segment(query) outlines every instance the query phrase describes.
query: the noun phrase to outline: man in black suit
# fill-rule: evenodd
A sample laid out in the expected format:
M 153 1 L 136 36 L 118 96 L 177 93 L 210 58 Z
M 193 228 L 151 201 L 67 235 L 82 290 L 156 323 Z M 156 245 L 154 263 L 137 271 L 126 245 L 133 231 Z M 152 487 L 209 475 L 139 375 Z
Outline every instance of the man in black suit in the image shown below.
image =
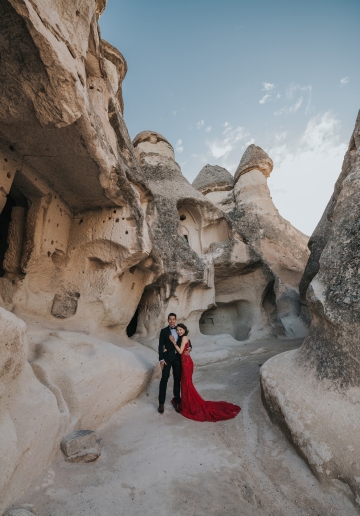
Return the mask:
M 166 390 L 171 368 L 173 371 L 174 383 L 173 392 L 174 394 L 175 410 L 180 413 L 180 390 L 181 368 L 181 355 L 177 353 L 173 343 L 171 342 L 170 338 L 172 335 L 177 343 L 178 339 L 178 335 L 176 329 L 176 314 L 170 313 L 168 316 L 168 326 L 161 330 L 159 340 L 159 360 L 162 373 L 159 390 L 159 406 L 158 411 L 161 415 L 164 411 L 164 406 L 166 395 Z

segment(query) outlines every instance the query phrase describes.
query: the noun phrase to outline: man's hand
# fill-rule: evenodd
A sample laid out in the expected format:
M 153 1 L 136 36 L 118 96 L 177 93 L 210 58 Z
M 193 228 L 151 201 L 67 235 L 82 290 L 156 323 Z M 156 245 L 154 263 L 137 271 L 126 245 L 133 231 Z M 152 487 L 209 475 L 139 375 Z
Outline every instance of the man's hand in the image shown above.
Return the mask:
M 161 370 L 163 370 L 165 364 L 166 365 L 167 365 L 165 361 L 166 360 L 161 360 L 160 363 Z
M 191 346 L 190 348 L 189 346 L 188 350 L 183 353 L 185 355 L 190 355 L 190 354 L 192 350 Z

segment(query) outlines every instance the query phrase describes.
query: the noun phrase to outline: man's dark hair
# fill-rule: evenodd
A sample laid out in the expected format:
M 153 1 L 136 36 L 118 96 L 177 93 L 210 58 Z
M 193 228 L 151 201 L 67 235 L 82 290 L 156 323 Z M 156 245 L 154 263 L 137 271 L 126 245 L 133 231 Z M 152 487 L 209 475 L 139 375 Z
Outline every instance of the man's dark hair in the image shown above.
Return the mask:
M 168 321 L 170 316 L 174 316 L 176 319 L 177 317 L 175 313 L 169 313 L 168 317 Z

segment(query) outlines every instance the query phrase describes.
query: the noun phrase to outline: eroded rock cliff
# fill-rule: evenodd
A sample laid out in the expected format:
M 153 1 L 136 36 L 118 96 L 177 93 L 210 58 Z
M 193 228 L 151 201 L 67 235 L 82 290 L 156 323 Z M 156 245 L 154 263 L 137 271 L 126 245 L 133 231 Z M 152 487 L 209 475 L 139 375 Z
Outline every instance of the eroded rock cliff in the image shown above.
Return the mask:
M 338 478 L 348 483 L 354 492 L 356 499 L 360 500 L 359 480 L 360 476 L 360 446 L 358 436 L 360 425 L 360 377 L 358 368 L 359 360 L 360 319 L 359 302 L 359 256 L 360 234 L 359 230 L 360 182 L 360 116 L 358 116 L 341 172 L 328 205 L 309 242 L 311 254 L 300 285 L 303 303 L 308 304 L 312 317 L 309 334 L 300 349 L 279 355 L 268 361 L 261 369 L 261 380 L 265 404 L 273 417 L 285 430 L 318 475 L 331 479 Z

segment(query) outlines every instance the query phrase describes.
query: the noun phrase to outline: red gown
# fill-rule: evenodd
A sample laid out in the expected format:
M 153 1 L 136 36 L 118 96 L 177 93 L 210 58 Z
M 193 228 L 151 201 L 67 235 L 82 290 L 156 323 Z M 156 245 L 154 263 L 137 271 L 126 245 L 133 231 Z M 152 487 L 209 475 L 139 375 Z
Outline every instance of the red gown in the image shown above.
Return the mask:
M 223 401 L 206 401 L 202 398 L 193 385 L 192 378 L 194 366 L 191 356 L 183 353 L 181 356 L 182 365 L 181 374 L 181 414 L 190 419 L 197 421 L 205 421 L 214 422 L 231 419 L 237 416 L 241 409 L 239 406 Z M 189 349 L 189 341 L 185 346 L 184 352 Z

